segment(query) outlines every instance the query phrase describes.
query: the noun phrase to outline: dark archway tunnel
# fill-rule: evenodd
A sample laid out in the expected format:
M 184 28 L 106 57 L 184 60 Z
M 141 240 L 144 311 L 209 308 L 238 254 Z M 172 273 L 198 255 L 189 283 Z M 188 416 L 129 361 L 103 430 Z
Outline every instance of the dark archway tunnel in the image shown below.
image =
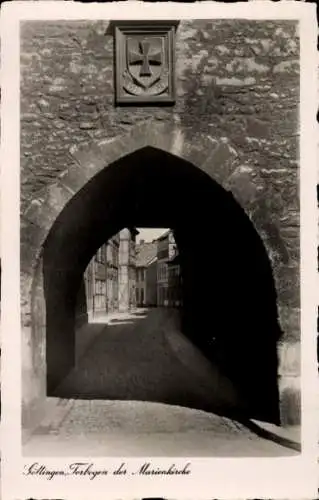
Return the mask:
M 279 402 L 277 378 L 277 342 L 280 332 L 277 315 L 276 294 L 271 266 L 265 247 L 249 218 L 230 194 L 202 171 L 187 161 L 158 149 L 146 147 L 114 162 L 91 179 L 69 202 L 56 220 L 44 245 L 43 266 L 46 307 L 47 393 L 51 395 L 73 366 L 75 345 L 75 311 L 77 297 L 84 271 L 90 259 L 102 244 L 124 227 L 169 227 L 173 229 L 179 249 L 183 283 L 182 331 L 204 354 L 211 362 L 217 364 L 225 375 L 232 381 L 245 403 L 246 416 L 279 424 Z

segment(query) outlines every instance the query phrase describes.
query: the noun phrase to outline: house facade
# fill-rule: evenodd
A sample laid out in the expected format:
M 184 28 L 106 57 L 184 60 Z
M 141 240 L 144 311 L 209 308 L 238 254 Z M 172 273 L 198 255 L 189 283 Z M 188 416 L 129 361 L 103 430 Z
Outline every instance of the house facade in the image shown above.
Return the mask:
M 137 248 L 136 277 L 136 299 L 138 307 L 153 307 L 157 305 L 157 246 L 158 244 L 156 239 L 152 242 L 147 242 L 141 241 Z
M 135 292 L 136 280 L 136 269 L 135 244 L 137 231 L 134 229 L 124 229 L 116 234 L 107 242 L 100 247 L 86 268 L 84 275 L 85 290 L 88 319 L 91 320 L 99 316 L 113 313 L 119 311 L 126 312 L 132 309 L 136 306 Z
M 167 262 L 168 274 L 168 303 L 170 307 L 182 307 L 183 302 L 182 297 L 182 277 L 178 249 L 176 246 L 175 255 Z
M 172 230 L 167 230 L 162 236 L 158 238 L 157 257 L 157 305 L 161 307 L 166 307 L 172 305 L 170 285 L 170 280 L 172 273 L 176 271 L 176 266 L 169 272 L 169 264 L 174 257 L 176 256 L 177 248 Z

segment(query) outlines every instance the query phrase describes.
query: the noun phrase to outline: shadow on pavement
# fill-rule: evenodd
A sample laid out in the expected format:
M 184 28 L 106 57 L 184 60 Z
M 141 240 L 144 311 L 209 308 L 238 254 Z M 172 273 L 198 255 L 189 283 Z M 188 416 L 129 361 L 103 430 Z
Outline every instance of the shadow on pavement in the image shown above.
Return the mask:
M 139 314 L 112 318 L 107 325 L 99 323 L 100 332 L 73 369 L 56 390 L 54 396 L 63 398 L 84 399 L 126 400 L 158 402 L 203 410 L 229 416 L 236 416 L 240 402 L 232 385 L 198 350 L 191 342 L 186 340 L 178 328 L 176 321 L 177 312 L 156 308 Z M 177 356 L 168 339 L 168 332 L 173 331 L 176 338 L 185 339 L 180 344 L 180 351 Z M 97 328 L 96 324 L 87 325 L 88 330 Z

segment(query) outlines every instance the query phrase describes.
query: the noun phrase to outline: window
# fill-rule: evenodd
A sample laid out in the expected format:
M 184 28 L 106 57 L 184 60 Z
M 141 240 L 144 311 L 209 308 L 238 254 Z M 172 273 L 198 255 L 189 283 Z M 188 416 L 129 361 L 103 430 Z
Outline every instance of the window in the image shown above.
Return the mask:
M 105 308 L 106 304 L 106 284 L 105 280 L 96 279 L 94 286 L 94 298 L 93 296 L 94 304 L 94 310 L 100 310 Z
M 112 251 L 112 261 L 114 266 L 117 267 L 118 263 L 118 248 L 115 243 L 116 242 L 113 242 Z
M 99 263 L 105 263 L 105 245 L 104 245 L 98 249 L 95 255 L 95 261 Z
M 158 276 L 159 280 L 166 280 L 168 276 L 168 267 L 166 263 L 160 263 L 159 266 L 158 270 L 159 270 Z

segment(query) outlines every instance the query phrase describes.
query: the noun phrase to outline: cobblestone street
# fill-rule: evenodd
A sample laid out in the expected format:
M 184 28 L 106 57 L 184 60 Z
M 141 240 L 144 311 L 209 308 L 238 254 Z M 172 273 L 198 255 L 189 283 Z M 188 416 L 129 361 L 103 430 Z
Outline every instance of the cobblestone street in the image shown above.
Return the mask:
M 25 446 L 23 454 L 43 456 L 79 455 L 106 456 L 161 456 L 263 456 L 292 455 L 295 451 L 270 441 L 259 437 L 243 425 L 223 416 L 218 416 L 214 410 L 231 407 L 236 401 L 236 394 L 230 382 L 221 375 L 192 344 L 179 333 L 176 324 L 176 312 L 156 309 L 132 315 L 112 318 L 96 338 L 73 370 L 58 389 L 56 398 L 47 398 L 47 415 Z
M 50 410 L 54 409 L 25 445 L 23 454 L 30 456 L 194 456 L 246 457 L 251 456 L 291 456 L 297 454 L 293 450 L 259 437 L 245 427 L 229 419 L 201 411 L 156 403 L 115 401 L 83 401 L 52 399 L 50 403 Z
M 224 410 L 233 407 L 237 403 L 235 391 L 230 382 L 218 372 L 194 346 L 178 330 L 178 311 L 158 308 L 137 312 L 137 314 L 113 316 L 108 324 L 91 345 L 75 367 L 57 390 L 55 396 L 62 397 L 98 399 L 151 401 L 174 404 L 206 410 Z

